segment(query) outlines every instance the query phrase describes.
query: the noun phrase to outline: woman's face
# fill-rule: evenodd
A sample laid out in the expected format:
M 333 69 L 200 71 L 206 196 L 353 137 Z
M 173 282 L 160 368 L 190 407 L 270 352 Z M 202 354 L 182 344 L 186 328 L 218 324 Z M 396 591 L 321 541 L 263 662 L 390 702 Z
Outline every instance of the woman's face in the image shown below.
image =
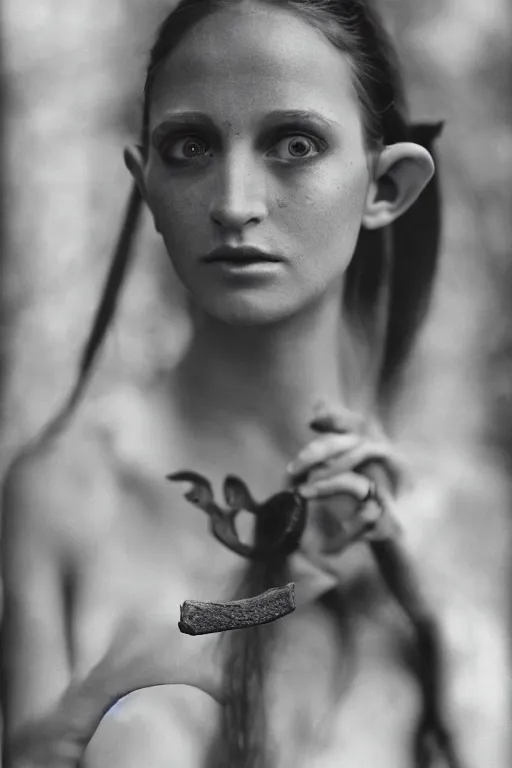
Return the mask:
M 161 66 L 151 92 L 148 159 L 144 169 L 145 196 L 178 275 L 198 305 L 210 314 L 229 323 L 254 324 L 277 321 L 302 310 L 334 288 L 339 297 L 342 277 L 353 254 L 362 218 L 369 181 L 368 160 L 364 145 L 361 116 L 348 60 L 306 21 L 285 10 L 255 5 L 249 8 L 218 11 L 195 25 Z M 260 254 L 242 249 L 260 249 Z

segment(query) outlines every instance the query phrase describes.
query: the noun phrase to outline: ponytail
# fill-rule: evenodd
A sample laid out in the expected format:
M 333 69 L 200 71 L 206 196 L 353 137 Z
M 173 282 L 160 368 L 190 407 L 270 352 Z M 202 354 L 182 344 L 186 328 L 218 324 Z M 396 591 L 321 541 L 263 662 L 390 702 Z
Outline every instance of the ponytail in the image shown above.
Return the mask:
M 347 270 L 344 299 L 347 309 L 362 327 L 374 353 L 378 358 L 376 377 L 379 405 L 384 406 L 390 403 L 400 381 L 400 375 L 428 310 L 438 266 L 441 223 L 441 198 L 437 172 L 410 208 L 391 225 L 383 229 L 369 230 L 362 228 L 352 261 Z M 424 147 L 435 157 L 433 146 L 443 127 L 442 123 L 412 125 L 408 127 L 394 109 L 387 118 L 384 142 L 390 144 L 400 141 L 412 141 Z
M 432 290 L 438 269 L 441 226 L 441 199 L 438 173 L 436 172 L 412 206 L 392 224 L 393 255 L 391 262 L 389 302 L 385 344 L 379 382 L 381 394 L 386 400 L 397 381 L 402 364 L 407 358 L 430 305 Z M 412 125 L 409 131 L 408 140 L 423 146 L 435 158 L 434 141 L 441 134 L 443 123 Z
M 89 334 L 84 346 L 80 359 L 75 383 L 63 406 L 45 427 L 37 442 L 41 442 L 58 434 L 68 423 L 79 404 L 93 371 L 96 360 L 104 342 L 117 307 L 121 290 L 134 254 L 134 246 L 141 214 L 143 199 L 135 182 L 131 190 L 123 219 L 122 226 Z
M 224 669 L 224 680 L 226 688 L 226 701 L 221 712 L 220 727 L 209 750 L 206 768 L 270 768 L 273 764 L 269 740 L 267 713 L 265 698 L 267 674 L 276 635 L 276 624 L 269 624 L 236 630 L 225 635 L 221 642 L 229 643 Z M 277 585 L 287 583 L 291 579 L 287 554 L 279 551 L 264 559 L 249 561 L 234 597 L 238 600 L 260 594 Z M 254 547 L 274 548 L 276 540 L 282 535 L 282 516 L 277 514 L 268 517 L 258 516 L 255 521 Z

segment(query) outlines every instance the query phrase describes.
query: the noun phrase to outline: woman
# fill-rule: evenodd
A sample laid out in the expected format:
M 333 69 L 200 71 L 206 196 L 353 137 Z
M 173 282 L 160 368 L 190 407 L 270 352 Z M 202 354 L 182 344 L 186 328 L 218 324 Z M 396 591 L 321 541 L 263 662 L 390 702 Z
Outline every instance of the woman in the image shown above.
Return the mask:
M 399 78 L 385 33 L 364 2 L 290 0 L 185 0 L 167 17 L 154 46 L 147 77 L 142 145 L 125 150 L 126 164 L 136 183 L 124 231 L 71 401 L 50 430 L 14 465 L 5 485 L 3 552 L 5 593 L 3 697 L 5 766 L 88 766 L 303 765 L 404 766 L 435 765 L 427 747 L 410 751 L 418 718 L 428 718 L 404 659 L 409 629 L 387 597 L 366 547 L 360 542 L 340 557 L 341 543 L 373 534 L 400 471 L 379 426 L 427 303 L 435 265 L 437 219 L 431 205 L 433 158 L 407 127 Z M 127 424 L 123 456 L 85 431 L 75 410 L 113 312 L 126 265 L 141 196 L 147 204 L 177 273 L 192 299 L 195 335 L 182 363 L 141 405 L 136 423 Z M 298 553 L 250 566 L 210 536 L 204 516 L 182 498 L 183 487 L 165 482 L 166 473 L 187 468 L 207 477 L 218 491 L 228 472 L 244 479 L 256 498 L 267 498 L 283 487 L 294 487 L 308 503 L 308 524 Z M 179 605 L 186 599 L 214 600 L 253 595 L 286 579 L 296 582 L 298 608 L 292 616 L 263 628 L 192 638 L 178 632 Z M 343 665 L 349 640 L 362 663 Z M 373 462 L 386 470 L 369 478 L 360 470 Z M 333 555 L 324 554 L 335 531 L 338 543 Z M 444 739 L 450 767 L 457 765 Z M 128 698 L 102 717 L 126 693 Z

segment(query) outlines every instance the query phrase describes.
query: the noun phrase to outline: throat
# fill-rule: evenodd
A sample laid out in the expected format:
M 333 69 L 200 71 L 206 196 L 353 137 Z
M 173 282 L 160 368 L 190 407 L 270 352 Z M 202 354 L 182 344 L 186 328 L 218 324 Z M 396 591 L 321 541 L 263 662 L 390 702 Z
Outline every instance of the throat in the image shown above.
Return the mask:
M 189 349 L 176 373 L 176 384 L 181 408 L 189 425 L 206 439 L 210 438 L 235 450 L 242 448 L 247 435 L 273 445 L 277 452 L 290 458 L 314 436 L 308 426 L 318 402 L 325 402 L 342 407 L 358 407 L 354 395 L 362 390 L 354 385 L 359 363 L 355 356 L 352 336 L 340 316 L 339 300 L 335 305 L 319 308 L 306 317 L 299 317 L 267 327 L 232 327 L 208 317 L 196 318 L 195 334 Z
M 260 339 L 253 339 L 250 333 L 246 339 L 238 338 L 235 344 L 215 343 L 208 339 L 196 339 L 178 372 L 178 381 L 182 402 L 187 408 L 190 418 L 204 429 L 221 432 L 225 439 L 237 433 L 239 428 L 262 431 L 286 451 L 293 451 L 310 435 L 306 425 L 312 417 L 315 404 L 320 400 L 337 403 L 344 398 L 338 348 L 326 338 L 316 344 L 297 343 L 297 338 L 279 346 L 276 339 L 270 339 L 268 345 L 263 346 Z

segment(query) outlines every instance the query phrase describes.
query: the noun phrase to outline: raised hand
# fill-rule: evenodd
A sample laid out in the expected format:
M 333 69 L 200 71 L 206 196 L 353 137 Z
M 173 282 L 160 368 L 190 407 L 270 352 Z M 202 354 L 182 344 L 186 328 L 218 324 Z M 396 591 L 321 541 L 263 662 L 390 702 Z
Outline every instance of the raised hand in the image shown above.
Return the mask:
M 441 635 L 434 613 L 421 587 L 413 562 L 399 536 L 400 530 L 393 516 L 393 499 L 405 480 L 405 461 L 399 457 L 379 430 L 367 425 L 358 415 L 322 406 L 309 426 L 321 435 L 306 446 L 289 468 L 289 482 L 303 497 L 328 506 L 330 513 L 338 522 L 341 532 L 326 538 L 322 554 L 335 554 L 360 539 L 368 542 L 381 575 L 387 587 L 410 621 L 416 638 L 418 657 L 416 672 L 422 696 L 422 708 L 414 737 L 415 766 L 430 766 L 436 754 L 448 768 L 462 768 L 447 721 L 443 705 L 444 658 Z
M 305 447 L 288 467 L 288 482 L 305 499 L 316 502 L 316 516 L 325 520 L 327 533 L 323 538 L 321 554 L 334 554 L 342 551 L 351 544 L 363 538 L 368 540 L 384 538 L 398 533 L 398 527 L 392 516 L 393 498 L 400 488 L 405 475 L 405 463 L 380 431 L 373 427 L 369 427 L 359 415 L 346 411 L 321 406 L 309 426 L 319 435 Z

